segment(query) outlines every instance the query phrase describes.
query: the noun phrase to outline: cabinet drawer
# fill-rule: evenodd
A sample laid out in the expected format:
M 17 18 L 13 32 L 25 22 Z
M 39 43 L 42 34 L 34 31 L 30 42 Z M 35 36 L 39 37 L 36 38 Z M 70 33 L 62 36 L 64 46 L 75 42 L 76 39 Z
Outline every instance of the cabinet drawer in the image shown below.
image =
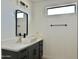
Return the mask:
M 17 59 L 17 53 L 10 51 L 2 49 L 2 59 Z

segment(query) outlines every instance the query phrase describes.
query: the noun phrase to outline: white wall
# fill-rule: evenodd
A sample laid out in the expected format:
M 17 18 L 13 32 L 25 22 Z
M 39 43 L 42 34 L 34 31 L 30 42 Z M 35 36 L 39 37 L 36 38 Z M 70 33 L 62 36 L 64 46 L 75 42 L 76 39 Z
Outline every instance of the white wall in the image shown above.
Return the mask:
M 47 7 L 60 5 L 73 3 L 78 1 L 72 0 L 48 0 L 50 1 L 45 1 L 37 2 L 33 3 L 32 8 L 32 16 L 31 27 L 31 31 L 32 33 L 39 32 L 43 33 L 44 39 L 44 57 L 48 59 L 77 59 L 77 14 L 70 14 L 62 15 L 48 16 L 47 17 L 45 8 Z M 50 24 L 68 24 L 68 26 L 66 27 L 52 27 L 51 29 Z
M 28 20 L 30 23 L 31 15 L 31 2 L 28 0 L 23 0 L 29 7 L 30 8 L 25 8 L 21 6 L 18 6 L 20 5 L 16 2 L 19 0 L 1 0 L 1 16 L 2 14 L 1 19 L 1 40 L 12 39 L 15 37 L 16 37 L 15 34 L 15 10 L 19 9 L 29 14 L 29 20 Z

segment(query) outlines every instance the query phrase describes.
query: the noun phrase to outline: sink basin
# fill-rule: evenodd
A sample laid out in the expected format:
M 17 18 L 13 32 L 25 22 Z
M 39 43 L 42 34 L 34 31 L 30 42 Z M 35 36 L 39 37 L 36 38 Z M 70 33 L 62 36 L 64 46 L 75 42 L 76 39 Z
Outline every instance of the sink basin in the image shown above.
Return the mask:
M 22 39 L 22 44 L 27 44 L 35 42 L 37 39 L 38 38 L 33 37 L 29 37 L 31 38 Z

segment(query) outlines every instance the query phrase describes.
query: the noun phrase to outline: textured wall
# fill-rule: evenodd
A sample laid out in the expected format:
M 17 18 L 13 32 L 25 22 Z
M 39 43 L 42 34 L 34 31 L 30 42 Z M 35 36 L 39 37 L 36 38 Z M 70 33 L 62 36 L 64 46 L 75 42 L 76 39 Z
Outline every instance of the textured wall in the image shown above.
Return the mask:
M 15 10 L 19 9 L 20 10 L 24 11 L 24 12 L 28 13 L 29 17 L 28 21 L 30 22 L 31 16 L 31 2 L 28 0 L 23 0 L 29 7 L 30 8 L 26 8 L 21 6 L 17 3 L 17 0 L 2 0 L 1 3 L 1 16 L 2 14 L 1 19 L 1 40 L 12 39 L 16 37 L 15 34 Z
M 55 6 L 67 4 L 70 4 L 78 1 L 73 0 L 50 0 L 48 1 L 44 1 L 33 3 L 32 8 L 33 9 L 32 12 L 32 19 L 31 26 L 32 24 L 31 29 L 32 29 L 31 31 L 32 33 L 39 32 L 45 34 L 43 35 L 44 37 L 44 57 L 48 59 L 77 59 L 77 15 L 76 13 L 72 14 L 58 15 L 51 16 L 47 16 L 46 12 L 46 8 L 52 6 L 52 7 Z M 68 26 L 66 27 L 52 27 L 51 29 L 50 24 L 68 24 Z

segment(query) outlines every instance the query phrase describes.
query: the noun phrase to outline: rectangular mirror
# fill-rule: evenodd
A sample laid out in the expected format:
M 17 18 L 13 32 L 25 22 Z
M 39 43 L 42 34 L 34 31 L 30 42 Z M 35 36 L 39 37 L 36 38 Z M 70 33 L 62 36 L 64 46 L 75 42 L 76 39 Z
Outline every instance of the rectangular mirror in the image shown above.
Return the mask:
M 20 10 L 16 10 L 16 36 L 24 36 L 24 38 L 27 34 L 28 36 L 28 14 Z

